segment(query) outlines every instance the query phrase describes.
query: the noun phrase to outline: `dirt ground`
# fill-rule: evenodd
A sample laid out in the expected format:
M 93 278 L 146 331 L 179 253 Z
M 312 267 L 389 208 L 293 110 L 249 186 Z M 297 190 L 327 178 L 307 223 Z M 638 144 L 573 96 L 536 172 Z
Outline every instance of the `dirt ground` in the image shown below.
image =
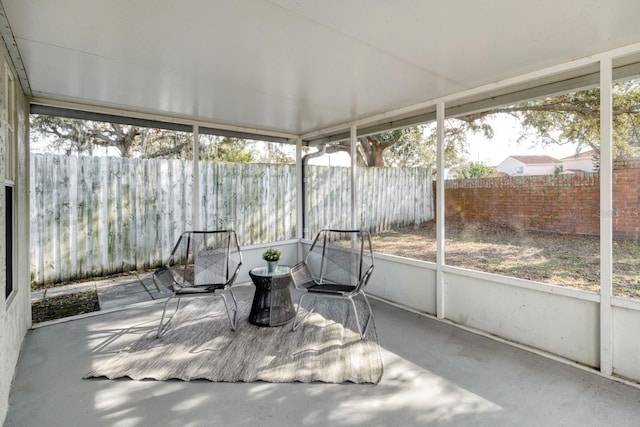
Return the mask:
M 95 291 L 88 291 L 33 301 L 32 306 L 32 318 L 34 323 L 42 322 L 57 319 L 74 315 L 87 313 L 99 310 L 97 294 Z
M 479 223 L 448 222 L 445 233 L 446 263 L 450 265 L 564 286 L 599 292 L 600 269 L 599 236 L 565 235 L 519 230 L 495 224 Z M 435 262 L 436 256 L 435 222 L 431 221 L 418 229 L 410 228 L 389 231 L 372 235 L 374 251 Z M 614 296 L 640 297 L 640 243 L 615 241 L 613 250 L 614 264 L 613 268 Z

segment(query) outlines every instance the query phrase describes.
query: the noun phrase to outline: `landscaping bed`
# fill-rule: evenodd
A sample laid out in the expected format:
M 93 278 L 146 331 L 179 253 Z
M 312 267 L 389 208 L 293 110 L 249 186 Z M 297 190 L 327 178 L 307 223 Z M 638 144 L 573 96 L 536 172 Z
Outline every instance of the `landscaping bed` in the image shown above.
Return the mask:
M 96 290 L 88 291 L 40 299 L 32 301 L 32 317 L 33 323 L 37 323 L 100 310 Z

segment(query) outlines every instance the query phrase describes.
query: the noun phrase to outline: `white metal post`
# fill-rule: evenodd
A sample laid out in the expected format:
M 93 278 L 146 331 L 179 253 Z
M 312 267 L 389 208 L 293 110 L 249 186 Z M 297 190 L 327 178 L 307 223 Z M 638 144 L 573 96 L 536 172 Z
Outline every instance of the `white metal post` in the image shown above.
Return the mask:
M 437 188 L 436 195 L 436 247 L 437 251 L 436 256 L 436 311 L 438 319 L 444 319 L 446 315 L 445 298 L 445 290 L 444 275 L 442 270 L 445 262 L 445 182 L 445 170 L 444 130 L 445 108 L 444 103 L 437 103 L 436 108 L 437 132 L 437 163 L 436 184 Z
M 600 274 L 600 371 L 606 375 L 611 375 L 613 370 L 613 325 L 611 300 L 612 294 L 612 255 L 613 245 L 612 240 L 613 236 L 612 227 L 613 218 L 612 189 L 612 65 L 611 58 L 601 59 L 600 66 L 600 198 Z
M 304 188 L 303 175 L 302 152 L 302 140 L 299 136 L 296 140 L 296 158 L 295 156 L 296 164 L 296 238 L 299 242 L 304 237 L 303 232 L 303 218 L 305 213 L 303 211 L 303 202 Z M 299 243 L 297 246 L 297 259 L 302 261 L 302 248 Z
M 196 230 L 200 230 L 200 191 L 199 156 L 199 126 L 194 124 L 193 129 L 193 196 L 192 202 L 193 220 L 192 229 Z
M 356 157 L 357 137 L 357 125 L 350 125 L 350 143 L 351 165 L 351 228 L 355 230 L 359 228 L 357 220 L 359 213 L 359 207 L 357 201 L 357 161 Z

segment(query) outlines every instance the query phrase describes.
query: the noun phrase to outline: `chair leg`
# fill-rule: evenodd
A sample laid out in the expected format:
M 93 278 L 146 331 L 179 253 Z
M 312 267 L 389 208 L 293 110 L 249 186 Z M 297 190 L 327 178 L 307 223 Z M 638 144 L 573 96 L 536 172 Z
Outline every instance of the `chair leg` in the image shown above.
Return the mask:
M 371 307 L 365 294 L 362 291 L 361 293 L 368 308 L 368 315 L 367 320 L 363 329 L 361 329 L 360 324 L 359 318 L 357 310 L 354 299 L 350 297 L 349 299 L 353 308 L 357 327 L 359 334 L 363 340 L 366 333 L 370 323 L 370 321 L 373 315 Z
M 222 297 L 225 307 L 231 326 L 232 330 L 235 331 L 237 326 L 237 320 L 238 306 L 237 301 L 231 289 L 229 289 L 234 306 L 233 310 L 229 310 L 229 308 L 226 297 L 223 292 L 219 295 Z M 232 317 L 231 312 L 234 312 Z
M 373 312 L 367 297 L 363 290 L 361 293 L 366 304 L 368 308 L 368 316 L 366 324 L 362 334 L 361 335 L 363 339 L 366 333 L 370 323 L 370 321 L 373 317 Z
M 174 294 L 168 298 L 164 305 L 163 311 L 158 328 L 156 338 L 160 338 L 164 329 L 166 329 L 166 328 L 170 322 L 177 312 L 180 304 L 180 297 L 177 297 L 177 301 L 176 308 L 174 312 L 166 323 L 163 328 L 163 322 L 167 307 L 169 303 L 176 295 Z
M 309 295 L 307 294 L 303 294 L 300 298 L 298 302 L 298 305 L 292 326 L 292 331 L 295 331 L 304 321 L 315 309 L 317 302 L 317 298 L 315 299 L 314 304 L 313 306 L 305 316 L 299 321 L 297 320 L 300 309 L 302 306 L 302 302 L 305 296 Z

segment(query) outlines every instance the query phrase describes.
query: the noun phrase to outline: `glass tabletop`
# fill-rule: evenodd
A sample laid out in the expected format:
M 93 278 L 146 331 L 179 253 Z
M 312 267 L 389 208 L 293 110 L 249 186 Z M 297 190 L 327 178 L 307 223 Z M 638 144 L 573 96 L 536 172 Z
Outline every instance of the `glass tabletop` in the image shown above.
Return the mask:
M 289 275 L 291 267 L 286 265 L 278 265 L 275 271 L 269 272 L 267 266 L 256 267 L 250 270 L 250 274 L 255 276 L 266 277 L 273 277 L 280 276 Z

